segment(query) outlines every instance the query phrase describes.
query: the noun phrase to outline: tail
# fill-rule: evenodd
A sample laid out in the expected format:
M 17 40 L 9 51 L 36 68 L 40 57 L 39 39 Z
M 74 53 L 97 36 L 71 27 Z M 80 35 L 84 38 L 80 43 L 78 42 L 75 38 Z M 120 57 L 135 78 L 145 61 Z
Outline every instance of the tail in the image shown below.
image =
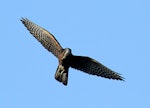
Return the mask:
M 60 65 L 57 67 L 57 69 L 55 75 L 55 79 L 60 82 L 61 82 L 65 85 L 67 85 L 68 81 L 68 69 L 65 69 L 64 66 Z

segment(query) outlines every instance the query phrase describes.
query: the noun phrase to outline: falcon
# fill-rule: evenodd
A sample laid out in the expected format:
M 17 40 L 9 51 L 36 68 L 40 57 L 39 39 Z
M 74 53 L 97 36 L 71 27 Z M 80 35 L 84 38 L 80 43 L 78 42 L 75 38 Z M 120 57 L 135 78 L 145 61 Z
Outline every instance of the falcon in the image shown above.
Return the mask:
M 84 72 L 93 75 L 95 75 L 110 79 L 123 80 L 125 79 L 118 73 L 113 71 L 105 66 L 99 62 L 89 57 L 85 56 L 79 56 L 73 55 L 70 48 L 62 48 L 62 47 L 52 34 L 45 29 L 39 26 L 33 22 L 26 18 L 22 18 L 21 21 L 24 25 L 35 38 L 50 52 L 55 56 L 58 58 L 59 65 L 58 66 L 55 75 L 55 79 L 65 85 L 67 85 L 68 81 L 68 71 L 70 67 Z

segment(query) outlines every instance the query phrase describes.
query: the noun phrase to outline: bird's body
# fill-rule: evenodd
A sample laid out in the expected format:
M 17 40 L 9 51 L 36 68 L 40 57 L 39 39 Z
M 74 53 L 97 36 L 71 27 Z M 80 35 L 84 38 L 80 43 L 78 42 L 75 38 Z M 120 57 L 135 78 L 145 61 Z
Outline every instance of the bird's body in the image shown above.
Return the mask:
M 22 22 L 30 32 L 44 47 L 58 58 L 59 64 L 56 71 L 55 75 L 55 79 L 60 82 L 61 82 L 65 85 L 67 85 L 68 81 L 68 73 L 69 67 L 73 68 L 86 72 L 86 73 L 99 76 L 111 79 L 122 80 L 123 80 L 123 77 L 120 76 L 120 74 L 115 72 L 103 65 L 97 61 L 89 57 L 81 56 L 77 56 L 73 55 L 70 48 L 67 48 L 63 49 L 59 43 L 55 38 L 53 35 L 43 28 L 39 26 L 27 19 L 22 18 L 21 20 Z
M 67 48 L 63 50 L 65 51 L 64 52 L 62 58 L 59 59 L 59 64 L 57 70 L 55 74 L 55 79 L 61 82 L 65 85 L 67 85 L 68 79 L 68 70 L 70 66 L 71 57 L 73 56 L 71 52 L 71 49 Z

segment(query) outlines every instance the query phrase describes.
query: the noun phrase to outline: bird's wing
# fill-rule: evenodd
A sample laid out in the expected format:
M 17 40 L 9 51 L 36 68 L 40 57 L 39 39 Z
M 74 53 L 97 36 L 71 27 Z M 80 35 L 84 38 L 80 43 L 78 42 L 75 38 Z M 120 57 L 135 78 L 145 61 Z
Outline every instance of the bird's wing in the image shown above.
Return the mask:
M 88 57 L 78 56 L 72 56 L 71 59 L 71 64 L 70 64 L 72 68 L 73 68 L 86 72 L 86 73 L 99 76 L 111 79 L 122 80 L 124 79 L 120 74 L 115 72 L 103 65 L 97 61 L 93 59 Z
M 22 18 L 21 20 L 22 22 L 25 26 L 36 39 L 49 51 L 54 54 L 58 59 L 59 57 L 59 56 L 63 50 L 63 48 L 61 46 L 52 34 L 50 33 L 45 29 L 32 22 L 26 18 Z

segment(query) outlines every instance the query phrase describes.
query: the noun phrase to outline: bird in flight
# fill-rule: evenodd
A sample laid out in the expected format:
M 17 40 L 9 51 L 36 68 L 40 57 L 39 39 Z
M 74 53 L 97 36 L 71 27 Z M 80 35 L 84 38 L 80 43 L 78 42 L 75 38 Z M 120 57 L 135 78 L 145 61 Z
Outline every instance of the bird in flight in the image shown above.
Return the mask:
M 68 81 L 68 71 L 70 67 L 84 72 L 93 75 L 95 75 L 107 78 L 109 79 L 124 80 L 124 78 L 118 73 L 113 71 L 105 66 L 99 62 L 89 57 L 83 56 L 79 56 L 73 55 L 70 48 L 62 48 L 62 47 L 52 34 L 45 29 L 39 26 L 28 19 L 26 18 L 22 18 L 21 21 L 24 25 L 35 38 L 50 52 L 53 54 L 58 58 L 59 64 L 56 71 L 55 75 L 55 79 L 65 85 L 67 85 Z

